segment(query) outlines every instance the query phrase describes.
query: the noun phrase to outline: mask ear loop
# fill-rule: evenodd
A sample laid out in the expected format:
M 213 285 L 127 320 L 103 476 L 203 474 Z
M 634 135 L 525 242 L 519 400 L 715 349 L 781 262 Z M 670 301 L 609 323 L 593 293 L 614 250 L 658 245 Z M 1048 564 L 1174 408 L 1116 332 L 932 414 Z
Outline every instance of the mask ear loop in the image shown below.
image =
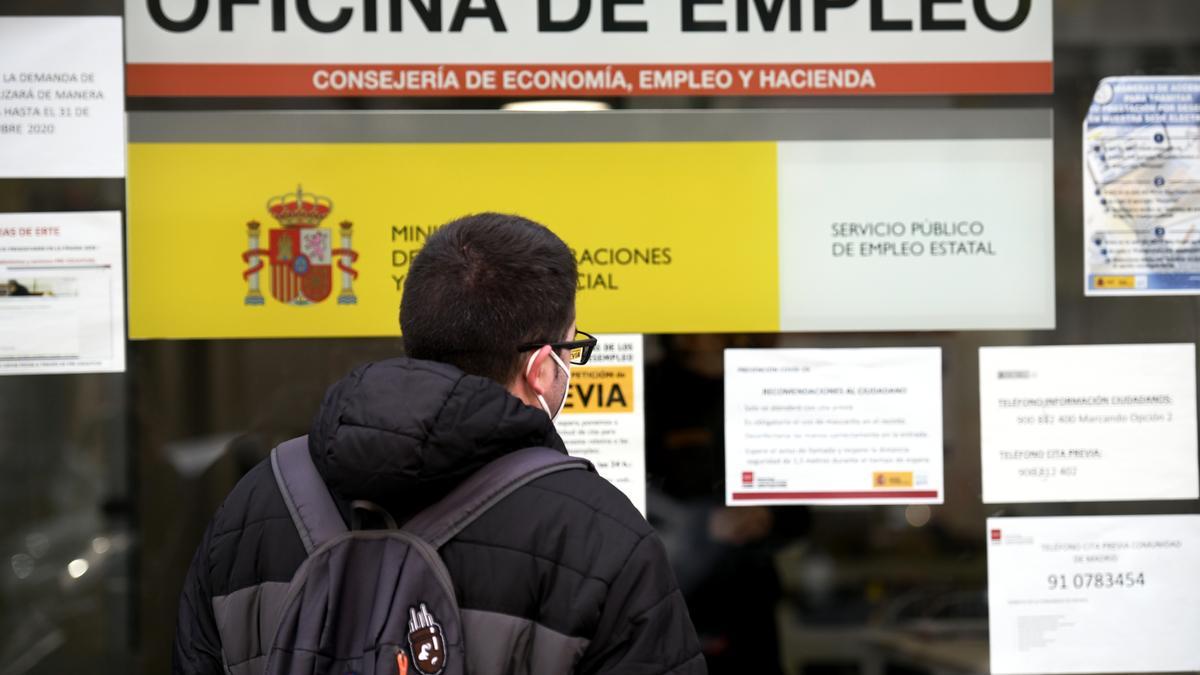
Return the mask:
M 570 382 L 571 374 L 570 370 L 557 355 L 554 351 L 550 351 L 550 355 L 554 360 L 559 368 L 565 373 L 564 393 L 557 411 L 554 415 L 551 416 L 552 421 L 557 419 L 563 410 L 570 390 Z
M 545 413 L 553 420 L 556 417 L 551 412 L 542 394 L 535 392 L 535 396 Z M 538 353 L 536 350 L 531 356 L 525 370 L 525 377 L 528 379 L 532 371 L 535 359 L 537 358 Z

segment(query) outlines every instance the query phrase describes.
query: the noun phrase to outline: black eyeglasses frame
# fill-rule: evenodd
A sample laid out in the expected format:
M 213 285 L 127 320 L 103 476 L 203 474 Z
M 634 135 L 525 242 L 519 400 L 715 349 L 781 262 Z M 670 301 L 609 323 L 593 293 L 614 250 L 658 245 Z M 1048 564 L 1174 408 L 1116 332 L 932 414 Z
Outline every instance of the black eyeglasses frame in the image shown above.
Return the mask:
M 583 335 L 586 339 L 561 342 L 542 342 L 528 343 L 521 345 L 516 349 L 518 353 L 539 349 L 544 346 L 549 346 L 556 351 L 565 350 L 573 351 L 577 349 L 581 350 L 581 356 L 570 360 L 570 365 L 585 365 L 588 361 L 598 342 L 597 338 L 587 332 L 576 329 L 576 335 Z

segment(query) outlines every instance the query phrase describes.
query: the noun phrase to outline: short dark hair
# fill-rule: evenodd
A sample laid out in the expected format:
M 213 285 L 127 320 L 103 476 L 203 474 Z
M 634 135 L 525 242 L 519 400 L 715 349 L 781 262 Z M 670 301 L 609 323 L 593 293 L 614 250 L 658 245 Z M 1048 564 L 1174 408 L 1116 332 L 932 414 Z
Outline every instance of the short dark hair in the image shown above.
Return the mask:
M 572 252 L 560 238 L 544 226 L 520 216 L 494 213 L 483 213 L 460 218 L 436 229 L 412 262 L 402 293 L 400 323 L 407 356 L 449 363 L 467 372 L 508 384 L 519 372 L 524 362 L 517 348 L 524 343 L 560 341 L 573 320 L 578 271 Z

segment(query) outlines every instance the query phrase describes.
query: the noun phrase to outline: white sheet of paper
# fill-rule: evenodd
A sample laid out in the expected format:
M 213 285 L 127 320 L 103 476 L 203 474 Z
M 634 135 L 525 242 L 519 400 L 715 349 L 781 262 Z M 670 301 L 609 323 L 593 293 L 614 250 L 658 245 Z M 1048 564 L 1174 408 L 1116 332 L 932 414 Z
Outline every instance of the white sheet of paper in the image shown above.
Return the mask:
M 777 504 L 939 504 L 943 502 L 943 463 L 941 350 L 937 348 L 901 349 L 730 349 L 725 351 L 726 499 L 728 505 Z
M 980 348 L 981 459 L 984 503 L 1193 499 L 1200 497 L 1200 470 L 1198 464 L 1194 344 L 1167 345 L 1108 345 Z
M 119 177 L 125 176 L 124 73 L 121 17 L 0 17 L 0 178 Z
M 1200 650 L 1195 647 L 1200 628 L 1200 515 L 1159 516 L 992 518 L 987 521 L 991 670 L 999 674 L 1145 672 L 1200 671 Z
M 114 212 L 18 213 L 0 214 L 0 375 L 101 372 L 123 372 L 125 367 L 124 284 L 121 213 Z
M 596 466 L 598 473 L 623 492 L 644 516 L 646 512 L 644 370 L 643 336 L 639 334 L 597 334 L 598 344 L 587 365 L 571 367 L 572 377 L 567 404 L 556 421 L 556 427 L 571 455 L 588 459 Z

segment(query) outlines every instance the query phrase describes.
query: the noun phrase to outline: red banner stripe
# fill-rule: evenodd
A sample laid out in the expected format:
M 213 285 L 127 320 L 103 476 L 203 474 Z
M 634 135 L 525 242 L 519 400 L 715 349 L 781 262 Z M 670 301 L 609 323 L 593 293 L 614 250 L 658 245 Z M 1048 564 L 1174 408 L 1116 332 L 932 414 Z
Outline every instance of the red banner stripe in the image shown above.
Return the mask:
M 852 491 L 848 492 L 783 492 L 733 493 L 732 497 L 734 501 L 797 500 L 877 499 L 934 499 L 940 496 L 937 491 Z
M 1048 94 L 1053 92 L 1053 64 L 1049 62 L 948 63 L 604 65 L 587 64 L 520 65 L 236 64 L 127 64 L 127 92 L 130 97 L 274 97 L 344 96 L 365 97 L 499 96 L 503 97 L 697 95 L 847 95 Z

